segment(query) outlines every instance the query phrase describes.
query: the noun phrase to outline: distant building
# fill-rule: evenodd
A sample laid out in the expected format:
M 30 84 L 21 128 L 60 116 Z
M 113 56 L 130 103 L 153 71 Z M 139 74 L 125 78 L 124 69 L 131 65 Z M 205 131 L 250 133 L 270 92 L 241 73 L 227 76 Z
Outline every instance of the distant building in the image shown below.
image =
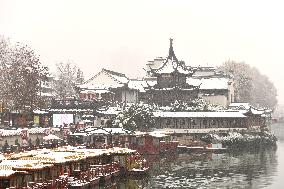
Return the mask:
M 234 100 L 234 93 L 233 82 L 231 78 L 225 75 L 216 72 L 216 69 L 212 67 L 196 67 L 186 66 L 184 62 L 177 59 L 173 47 L 172 39 L 170 39 L 170 44 L 168 57 L 166 58 L 159 57 L 147 63 L 146 73 L 147 73 L 146 77 L 142 79 L 130 79 L 123 74 L 105 69 L 104 69 L 83 84 L 79 86 L 80 95 L 80 99 L 83 100 L 130 103 L 135 103 L 141 101 L 148 103 L 154 103 L 163 106 L 169 106 L 176 101 L 189 102 L 199 97 L 210 103 L 226 107 Z
M 170 45 L 169 54 L 167 58 L 158 57 L 152 61 L 148 61 L 146 70 L 148 78 L 152 80 L 152 81 L 156 80 L 158 84 L 154 86 L 154 89 L 160 91 L 159 100 L 160 98 L 160 104 L 168 103 L 167 101 L 177 100 L 181 100 L 186 102 L 192 98 L 202 97 L 206 101 L 212 104 L 220 105 L 226 107 L 233 101 L 234 97 L 234 90 L 232 78 L 228 76 L 221 73 L 218 73 L 214 67 L 196 67 L 186 66 L 184 62 L 177 59 L 174 52 L 171 39 Z M 169 93 L 170 87 L 172 91 Z M 180 95 L 175 95 L 176 92 Z M 162 100 L 163 99 L 168 99 L 169 100 Z M 173 95 L 168 95 L 170 93 Z
M 122 102 L 129 103 L 134 103 L 138 101 L 138 91 L 134 89 L 129 88 L 128 84 L 129 82 L 129 78 L 127 78 L 124 74 L 112 71 L 106 69 L 102 69 L 100 72 L 90 79 L 86 81 L 86 82 L 79 86 L 80 90 L 80 99 L 82 100 L 101 101 Z

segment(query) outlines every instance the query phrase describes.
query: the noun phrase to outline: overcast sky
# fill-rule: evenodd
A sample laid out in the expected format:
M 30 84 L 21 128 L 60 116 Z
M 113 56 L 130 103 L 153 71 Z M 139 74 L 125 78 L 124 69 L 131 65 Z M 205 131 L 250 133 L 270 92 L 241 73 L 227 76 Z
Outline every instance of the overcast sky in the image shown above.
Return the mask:
M 94 75 L 103 68 L 121 72 L 130 77 L 142 77 L 144 73 L 143 69 L 147 61 L 159 56 L 167 56 L 170 37 L 174 38 L 174 49 L 179 60 L 184 60 L 186 64 L 194 66 L 201 65 L 217 66 L 228 60 L 243 61 L 257 68 L 264 74 L 268 75 L 275 84 L 278 90 L 280 103 L 284 103 L 284 88 L 281 84 L 284 80 L 283 68 L 284 58 L 283 48 L 284 40 L 284 26 L 283 22 L 284 14 L 284 2 L 269 0 L 265 1 L 241 0 L 236 1 L 222 0 L 175 1 L 159 0 L 128 1 L 118 0 L 111 1 L 79 0 L 75 1 L 69 0 L 0 0 L 0 34 L 10 38 L 12 42 L 20 42 L 30 45 L 40 56 L 43 63 L 54 69 L 57 62 L 70 60 L 84 71 L 86 79 Z

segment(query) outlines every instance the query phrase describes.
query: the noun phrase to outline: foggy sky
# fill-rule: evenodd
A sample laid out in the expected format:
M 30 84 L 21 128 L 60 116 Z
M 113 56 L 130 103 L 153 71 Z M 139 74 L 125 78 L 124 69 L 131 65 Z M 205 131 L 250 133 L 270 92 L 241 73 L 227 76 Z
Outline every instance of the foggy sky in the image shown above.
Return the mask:
M 162 0 L 150 1 L 121 0 L 107 1 L 83 0 L 79 1 L 65 0 L 0 0 L 0 34 L 10 38 L 12 42 L 20 42 L 30 45 L 40 56 L 43 63 L 54 70 L 55 64 L 61 61 L 72 61 L 83 70 L 86 79 L 94 75 L 103 68 L 121 72 L 130 77 L 142 77 L 144 73 L 143 69 L 147 61 L 159 56 L 167 56 L 170 37 L 174 38 L 174 48 L 178 59 L 185 61 L 187 65 L 217 66 L 228 60 L 243 61 L 257 68 L 264 74 L 268 75 L 278 90 L 278 100 L 284 104 L 284 88 L 281 83 L 284 79 L 283 71 L 284 55 L 283 51 L 284 37 L 284 28 L 283 21 L 284 15 L 283 2 L 270 0 L 264 1 L 234 1 L 224 0 L 172 1 Z

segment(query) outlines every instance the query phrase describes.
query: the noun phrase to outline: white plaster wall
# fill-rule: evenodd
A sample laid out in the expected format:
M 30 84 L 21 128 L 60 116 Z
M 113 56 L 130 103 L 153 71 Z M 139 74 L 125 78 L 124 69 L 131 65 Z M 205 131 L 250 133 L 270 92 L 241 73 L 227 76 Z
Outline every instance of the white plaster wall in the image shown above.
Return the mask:
M 197 71 L 192 75 L 195 76 L 210 76 L 215 75 L 215 72 L 213 71 Z
M 234 98 L 235 94 L 234 95 L 234 90 L 233 81 L 228 87 L 229 91 L 228 96 L 229 97 L 228 100 L 228 105 L 227 103 L 228 107 L 230 103 L 234 102 Z
M 227 107 L 228 103 L 229 103 L 226 96 L 224 95 L 204 96 L 202 95 L 201 97 L 207 102 L 212 104 L 219 105 L 225 107 Z

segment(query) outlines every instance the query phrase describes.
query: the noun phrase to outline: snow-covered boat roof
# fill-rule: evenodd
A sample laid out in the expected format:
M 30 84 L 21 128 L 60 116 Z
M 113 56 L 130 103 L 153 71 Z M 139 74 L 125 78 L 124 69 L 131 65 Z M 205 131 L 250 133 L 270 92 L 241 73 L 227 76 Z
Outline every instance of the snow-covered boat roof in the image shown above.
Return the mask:
M 63 146 L 65 147 L 60 147 L 56 149 L 41 149 L 23 152 L 16 154 L 7 154 L 7 156 L 0 164 L 0 177 L 5 178 L 9 177 L 18 172 L 26 173 L 25 170 L 37 170 L 42 169 L 48 167 L 54 166 L 54 164 L 70 162 L 74 161 L 83 160 L 89 157 L 95 157 L 100 156 L 105 154 L 108 155 L 112 154 L 115 155 L 135 153 L 137 151 L 126 148 L 122 148 L 118 147 L 106 149 L 89 149 L 70 146 Z
M 195 118 L 200 117 L 204 117 L 204 118 L 208 117 L 212 118 L 217 117 L 230 117 L 234 118 L 239 117 L 239 118 L 243 117 L 247 117 L 245 115 L 238 111 L 233 111 L 235 112 L 229 111 L 226 111 L 222 112 L 153 112 L 154 117 L 174 117 L 178 118 L 179 117 L 184 118 L 191 117 Z
M 53 112 L 91 112 L 94 110 L 92 109 L 51 109 L 48 111 Z

